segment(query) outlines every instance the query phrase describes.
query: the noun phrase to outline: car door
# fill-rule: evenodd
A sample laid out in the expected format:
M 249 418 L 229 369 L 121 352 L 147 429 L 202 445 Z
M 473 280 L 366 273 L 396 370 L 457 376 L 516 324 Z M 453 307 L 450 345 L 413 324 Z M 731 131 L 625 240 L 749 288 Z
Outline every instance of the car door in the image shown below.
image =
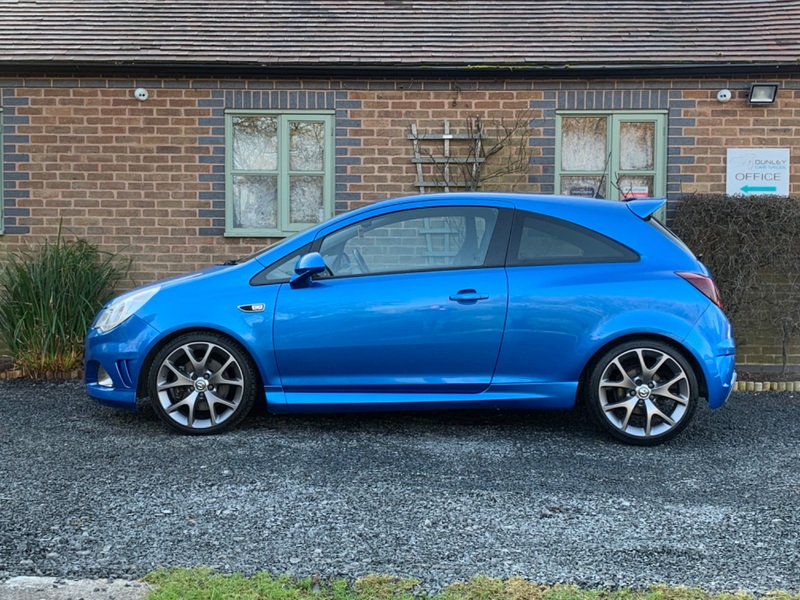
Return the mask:
M 316 244 L 331 273 L 313 280 L 308 287 L 294 288 L 285 283 L 279 291 L 274 319 L 274 346 L 282 385 L 291 404 L 291 392 L 477 393 L 486 388 L 491 381 L 500 348 L 507 306 L 507 280 L 502 264 L 511 211 L 491 207 L 453 206 L 404 210 L 362 220 L 326 235 Z
M 516 215 L 507 258 L 510 300 L 504 339 L 493 383 L 497 385 L 528 385 L 532 398 L 543 398 L 552 393 L 565 397 L 565 388 L 559 388 L 558 383 L 576 389 L 579 377 L 603 323 L 617 315 L 636 312 L 651 302 L 651 293 L 638 265 L 639 256 L 629 248 L 592 230 L 552 217 L 519 210 Z M 541 401 L 539 406 L 559 406 Z

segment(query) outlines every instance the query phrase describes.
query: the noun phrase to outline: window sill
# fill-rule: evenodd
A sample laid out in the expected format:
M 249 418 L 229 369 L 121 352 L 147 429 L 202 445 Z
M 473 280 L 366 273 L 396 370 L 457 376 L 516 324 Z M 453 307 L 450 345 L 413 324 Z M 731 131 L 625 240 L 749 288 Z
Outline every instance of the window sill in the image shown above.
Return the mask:
M 266 230 L 226 230 L 223 235 L 224 237 L 237 238 L 284 238 L 289 237 L 297 233 L 296 231 Z

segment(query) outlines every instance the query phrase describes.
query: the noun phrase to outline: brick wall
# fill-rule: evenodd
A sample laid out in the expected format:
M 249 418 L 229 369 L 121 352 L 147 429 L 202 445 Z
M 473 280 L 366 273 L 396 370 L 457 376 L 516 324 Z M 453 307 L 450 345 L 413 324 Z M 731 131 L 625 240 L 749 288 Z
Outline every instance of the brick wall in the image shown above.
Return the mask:
M 559 109 L 655 109 L 668 111 L 668 193 L 671 210 L 684 194 L 725 190 L 725 154 L 728 147 L 789 147 L 795 155 L 800 133 L 800 79 L 783 79 L 776 105 L 755 108 L 745 102 L 750 79 L 684 79 L 561 81 L 495 80 L 336 80 L 324 81 L 43 78 L 1 78 L 5 234 L 0 237 L 0 250 L 11 250 L 31 240 L 54 235 L 59 226 L 110 251 L 134 257 L 136 284 L 254 252 L 272 240 L 224 237 L 224 110 L 231 108 L 324 109 L 336 111 L 336 213 L 381 199 L 417 192 L 408 127 L 414 121 L 422 131 L 441 132 L 445 119 L 457 130 L 467 119 L 478 115 L 486 122 L 529 117 L 532 152 L 529 171 L 521 178 L 513 176 L 492 183 L 491 188 L 548 193 L 554 192 L 555 114 Z M 731 88 L 735 97 L 725 105 L 715 100 L 718 89 Z M 800 194 L 797 160 L 792 167 L 791 194 Z M 148 88 L 150 99 L 141 103 L 132 96 L 136 87 Z

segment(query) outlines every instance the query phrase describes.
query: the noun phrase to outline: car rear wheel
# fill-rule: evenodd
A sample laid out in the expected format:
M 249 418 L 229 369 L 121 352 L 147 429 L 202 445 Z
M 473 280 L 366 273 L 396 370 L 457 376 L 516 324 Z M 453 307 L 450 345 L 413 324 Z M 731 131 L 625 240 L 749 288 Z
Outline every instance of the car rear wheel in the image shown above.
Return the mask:
M 183 433 L 201 435 L 218 433 L 237 425 L 250 411 L 255 401 L 257 387 L 255 370 L 252 361 L 240 345 L 225 336 L 211 332 L 197 332 L 181 336 L 171 341 L 158 352 L 151 366 L 148 379 L 150 400 L 155 411 L 166 424 Z
M 589 410 L 596 422 L 613 436 L 627 443 L 638 445 L 656 445 L 673 438 L 689 423 L 695 411 L 698 399 L 698 387 L 697 378 L 690 364 L 679 350 L 668 344 L 653 340 L 642 340 L 624 343 L 611 349 L 598 359 L 592 369 L 585 390 Z

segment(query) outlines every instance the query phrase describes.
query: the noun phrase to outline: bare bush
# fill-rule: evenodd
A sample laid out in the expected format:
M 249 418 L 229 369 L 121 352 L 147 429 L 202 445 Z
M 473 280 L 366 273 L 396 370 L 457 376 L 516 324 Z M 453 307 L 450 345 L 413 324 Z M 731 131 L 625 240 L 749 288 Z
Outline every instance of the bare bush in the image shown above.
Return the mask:
M 502 118 L 486 121 L 478 115 L 464 120 L 463 124 L 455 130 L 445 132 L 453 138 L 445 139 L 435 133 L 419 131 L 414 127 L 409 128 L 409 138 L 414 142 L 425 165 L 430 186 L 447 190 L 455 189 L 476 191 L 483 188 L 489 181 L 510 191 L 530 173 L 530 163 L 533 149 L 530 143 L 533 132 L 531 126 L 532 115 L 528 110 L 516 118 Z M 435 140 L 442 140 L 435 143 L 430 143 Z

